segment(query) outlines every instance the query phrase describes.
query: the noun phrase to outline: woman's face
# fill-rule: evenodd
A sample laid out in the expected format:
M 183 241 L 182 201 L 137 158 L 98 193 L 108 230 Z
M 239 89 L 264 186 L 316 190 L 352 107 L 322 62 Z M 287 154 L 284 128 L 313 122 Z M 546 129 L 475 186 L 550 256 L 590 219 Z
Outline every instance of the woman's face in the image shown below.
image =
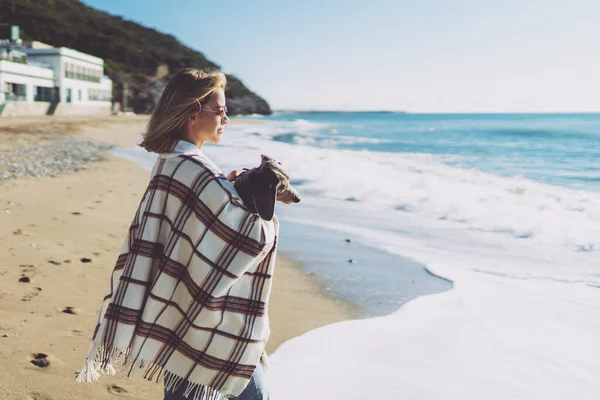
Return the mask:
M 217 89 L 210 97 L 209 101 L 202 106 L 202 111 L 194 116 L 196 117 L 190 121 L 190 127 L 189 131 L 193 137 L 194 141 L 199 148 L 205 142 L 216 144 L 220 141 L 224 126 L 230 121 L 224 112 L 226 108 L 226 101 L 223 89 Z

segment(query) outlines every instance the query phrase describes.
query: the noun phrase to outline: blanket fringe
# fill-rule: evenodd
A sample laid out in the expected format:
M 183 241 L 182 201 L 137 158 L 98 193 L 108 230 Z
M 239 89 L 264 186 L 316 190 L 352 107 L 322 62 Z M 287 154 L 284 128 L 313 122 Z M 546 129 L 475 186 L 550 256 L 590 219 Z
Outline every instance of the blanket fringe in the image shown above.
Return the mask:
M 114 375 L 118 372 L 114 366 L 117 362 L 121 364 L 117 367 L 121 373 L 128 368 L 127 376 L 136 376 L 141 374 L 144 379 L 150 380 L 154 380 L 156 373 L 156 383 L 164 376 L 164 385 L 165 389 L 171 392 L 177 391 L 183 383 L 187 384 L 182 395 L 190 400 L 229 400 L 236 396 L 226 394 L 207 386 L 184 380 L 184 378 L 164 369 L 162 366 L 152 363 L 151 361 L 138 359 L 134 362 L 130 359 L 129 349 L 123 348 L 113 348 L 108 350 L 101 345 L 95 355 L 94 360 L 86 359 L 83 367 L 76 375 L 76 382 L 90 382 L 100 379 L 100 373 Z
M 76 382 L 90 382 L 96 380 L 100 377 L 92 361 L 87 361 L 87 359 L 83 367 L 79 372 L 76 377 Z

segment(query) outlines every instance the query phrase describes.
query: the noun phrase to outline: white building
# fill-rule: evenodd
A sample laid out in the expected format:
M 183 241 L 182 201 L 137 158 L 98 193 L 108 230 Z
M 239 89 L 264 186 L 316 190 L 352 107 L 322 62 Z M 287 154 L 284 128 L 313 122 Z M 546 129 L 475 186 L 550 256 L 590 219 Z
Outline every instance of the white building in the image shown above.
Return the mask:
M 0 50 L 0 88 L 4 89 L 0 94 L 0 102 L 7 101 L 21 101 L 29 103 L 42 100 L 37 93 L 51 93 L 55 85 L 55 73 L 49 66 L 30 64 L 25 64 L 25 56 L 23 53 L 14 51 L 9 52 Z
M 18 40 L 0 42 L 0 116 L 11 115 L 79 114 L 109 114 L 111 109 L 112 91 L 112 81 L 104 75 L 104 60 L 69 48 L 56 48 L 37 42 L 23 44 Z

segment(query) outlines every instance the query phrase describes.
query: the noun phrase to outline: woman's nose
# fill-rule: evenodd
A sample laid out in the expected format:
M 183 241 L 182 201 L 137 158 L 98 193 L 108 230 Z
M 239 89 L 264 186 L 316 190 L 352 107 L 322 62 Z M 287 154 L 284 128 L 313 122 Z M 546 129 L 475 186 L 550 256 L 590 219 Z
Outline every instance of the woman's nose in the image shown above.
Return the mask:
M 225 113 L 224 117 L 223 122 L 222 121 L 223 125 L 224 125 L 228 123 L 229 121 L 229 119 L 227 115 Z

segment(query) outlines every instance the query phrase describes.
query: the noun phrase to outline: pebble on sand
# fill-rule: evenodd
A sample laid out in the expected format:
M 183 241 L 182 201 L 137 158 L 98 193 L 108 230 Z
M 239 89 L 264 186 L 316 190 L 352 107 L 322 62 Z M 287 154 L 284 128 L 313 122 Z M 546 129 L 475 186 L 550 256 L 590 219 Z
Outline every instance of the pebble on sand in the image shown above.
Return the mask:
M 86 168 L 86 163 L 102 160 L 104 152 L 112 148 L 108 145 L 78 138 L 67 138 L 61 140 L 57 140 L 48 145 L 40 146 L 30 146 L 18 148 L 9 152 L 0 154 L 0 180 L 13 179 L 23 177 L 30 177 L 53 176 L 77 171 Z M 5 213 L 10 213 L 10 209 L 6 209 Z

